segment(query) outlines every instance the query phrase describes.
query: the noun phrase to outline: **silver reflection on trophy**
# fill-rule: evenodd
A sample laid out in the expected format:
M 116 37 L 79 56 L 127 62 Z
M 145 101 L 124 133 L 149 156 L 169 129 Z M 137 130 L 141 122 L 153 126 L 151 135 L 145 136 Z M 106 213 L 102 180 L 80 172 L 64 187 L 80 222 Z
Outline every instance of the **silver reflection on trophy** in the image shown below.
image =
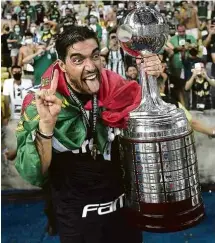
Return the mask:
M 165 103 L 161 98 L 158 90 L 156 78 L 146 75 L 142 67 L 140 65 L 140 77 L 142 85 L 142 99 L 139 107 L 130 113 L 127 129 L 121 130 L 120 143 L 120 148 L 125 174 L 126 196 L 127 205 L 135 212 L 131 218 L 135 225 L 144 230 L 162 232 L 171 231 L 175 231 L 190 227 L 200 221 L 204 215 L 204 209 L 200 189 L 196 153 L 193 132 L 187 120 L 183 110 L 178 108 L 174 105 Z M 137 8 L 128 13 L 123 22 L 118 28 L 117 34 L 121 47 L 129 54 L 135 57 L 142 57 L 146 54 L 153 53 L 157 53 L 162 49 L 166 42 L 168 37 L 168 26 L 162 15 L 154 9 L 144 6 L 140 3 Z

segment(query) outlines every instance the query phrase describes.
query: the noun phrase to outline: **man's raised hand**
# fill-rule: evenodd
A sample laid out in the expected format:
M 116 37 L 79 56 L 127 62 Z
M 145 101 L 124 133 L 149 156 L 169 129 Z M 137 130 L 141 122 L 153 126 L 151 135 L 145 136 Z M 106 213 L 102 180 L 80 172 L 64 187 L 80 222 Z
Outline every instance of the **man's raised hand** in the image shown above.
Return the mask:
M 62 102 L 56 95 L 56 92 L 58 84 L 59 76 L 59 71 L 55 69 L 54 74 L 51 83 L 51 85 L 49 89 L 43 89 L 37 92 L 36 95 L 36 105 L 38 113 L 40 117 L 40 124 L 41 124 L 45 125 L 46 129 L 44 129 L 48 132 L 52 132 L 54 128 L 59 112 L 60 114 Z

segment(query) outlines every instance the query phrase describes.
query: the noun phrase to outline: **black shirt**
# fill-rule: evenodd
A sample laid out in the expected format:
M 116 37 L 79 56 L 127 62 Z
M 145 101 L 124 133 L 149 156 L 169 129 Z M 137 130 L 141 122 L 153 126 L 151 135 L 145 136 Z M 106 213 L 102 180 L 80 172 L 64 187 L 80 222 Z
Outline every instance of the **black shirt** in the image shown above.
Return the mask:
M 213 46 L 213 45 L 215 42 L 215 35 L 214 33 L 211 37 L 211 40 L 208 46 L 207 47 L 207 62 L 212 62 L 211 54 L 211 50 Z M 207 35 L 203 37 L 202 38 L 203 42 L 206 38 L 207 40 L 208 35 Z
M 211 70 L 211 74 L 214 79 L 215 77 L 215 62 L 213 62 L 212 65 Z M 211 53 L 215 54 L 215 43 L 214 43 L 211 50 Z
M 6 34 L 1 35 L 1 46 L 2 54 L 10 54 L 10 50 L 8 49 L 8 45 L 7 40 L 10 35 L 10 33 L 6 33 L 8 34 L 4 33 Z
M 44 4 L 39 3 L 41 4 L 37 4 L 35 7 L 37 18 L 37 24 L 39 24 L 43 22 L 43 20 L 45 13 L 45 9 L 43 5 Z

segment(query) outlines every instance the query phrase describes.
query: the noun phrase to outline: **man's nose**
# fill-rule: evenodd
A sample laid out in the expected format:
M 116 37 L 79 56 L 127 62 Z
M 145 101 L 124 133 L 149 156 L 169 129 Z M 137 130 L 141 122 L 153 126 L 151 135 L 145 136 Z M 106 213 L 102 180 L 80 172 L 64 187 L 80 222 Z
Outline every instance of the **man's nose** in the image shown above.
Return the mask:
M 94 71 L 95 69 L 95 64 L 91 58 L 87 58 L 85 61 L 85 69 L 88 71 Z

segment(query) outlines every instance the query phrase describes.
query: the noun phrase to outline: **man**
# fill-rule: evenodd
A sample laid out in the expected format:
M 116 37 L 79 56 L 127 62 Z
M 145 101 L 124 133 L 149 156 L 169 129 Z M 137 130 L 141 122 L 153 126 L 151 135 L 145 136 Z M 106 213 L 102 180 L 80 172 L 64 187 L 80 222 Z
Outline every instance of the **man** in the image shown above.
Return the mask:
M 25 78 L 30 79 L 31 79 L 33 83 L 34 81 L 33 82 L 34 77 L 34 72 L 33 67 L 29 64 L 25 64 L 23 61 L 26 57 L 35 53 L 37 49 L 37 47 L 35 43 L 33 43 L 33 34 L 30 32 L 26 32 L 24 35 L 24 41 L 25 45 L 22 46 L 19 50 L 18 60 L 18 64 L 19 66 L 23 66 L 23 70 L 24 72 Z
M 131 65 L 127 67 L 126 70 L 126 76 L 128 80 L 134 80 L 138 81 L 138 71 L 136 66 L 132 65 Z
M 8 47 L 7 39 L 9 38 L 10 34 L 10 29 L 8 24 L 4 24 L 2 29 L 1 42 L 1 61 L 2 59 L 1 63 L 2 67 L 10 68 L 11 66 L 11 62 L 10 51 Z
M 3 91 L 5 106 L 5 117 L 7 120 L 6 124 L 7 123 L 8 123 L 10 119 L 13 120 L 18 120 L 20 119 L 21 111 L 21 106 L 25 96 L 26 96 L 27 92 L 27 91 L 31 86 L 32 88 L 32 84 L 31 80 L 27 79 L 22 79 L 22 70 L 20 66 L 12 66 L 11 73 L 12 71 L 13 78 L 5 80 L 3 86 Z
M 185 86 L 185 90 L 189 90 L 192 89 L 193 93 L 194 93 L 192 103 L 193 109 L 197 110 L 201 110 L 212 109 L 212 102 L 211 98 L 210 89 L 211 86 L 215 87 L 215 79 L 211 79 L 207 74 L 206 70 L 204 66 L 204 63 L 195 63 L 193 68 L 192 71 L 192 75 L 190 79 L 186 82 Z
M 212 62 L 211 71 L 211 75 L 214 79 L 215 77 L 215 44 L 214 42 L 211 52 Z M 213 109 L 215 109 L 215 87 L 211 87 L 211 91 L 212 105 Z
M 14 32 L 11 32 L 7 40 L 8 46 L 11 51 L 10 55 L 11 55 L 12 62 L 12 66 L 16 65 L 17 63 L 17 57 L 19 52 L 19 48 L 21 47 L 22 36 L 20 32 L 20 26 L 16 24 L 14 27 Z
M 124 53 L 122 49 L 119 44 L 116 32 L 116 29 L 114 29 L 110 32 L 109 33 L 109 48 L 103 48 L 102 53 L 102 54 L 107 56 L 108 63 L 107 68 L 108 69 L 113 71 L 119 74 L 123 77 L 125 77 L 125 72 L 124 57 Z
M 178 35 L 174 35 L 170 40 L 170 46 L 172 45 L 174 49 L 173 48 L 174 53 L 170 59 L 170 64 L 169 62 L 170 68 L 171 76 L 174 82 L 174 85 L 177 86 L 180 98 L 180 102 L 184 105 L 185 105 L 184 94 L 183 89 L 184 91 L 185 80 L 184 73 L 184 69 L 182 61 L 183 58 L 188 56 L 189 54 L 189 50 L 195 46 L 196 46 L 196 42 L 195 38 L 191 35 L 186 35 L 185 30 L 186 32 L 185 26 L 183 25 L 178 25 L 177 29 Z M 177 84 L 176 82 L 175 80 L 177 80 Z
M 98 18 L 96 16 L 92 15 L 90 15 L 89 18 L 89 23 L 91 24 L 88 26 L 94 30 L 95 33 L 96 31 L 97 37 L 99 40 L 100 43 L 102 39 L 102 28 L 98 22 Z
M 176 107 L 183 109 L 183 110 L 185 113 L 186 117 L 190 124 L 193 130 L 204 134 L 207 135 L 212 138 L 215 138 L 215 127 L 209 127 L 202 123 L 201 121 L 194 119 L 193 118 L 189 111 L 179 102 L 176 101 L 173 97 L 165 95 L 165 81 L 161 78 L 159 79 L 158 80 L 158 85 L 160 92 L 161 97 L 166 103 L 170 103 L 176 105 Z
M 213 60 L 212 62 L 211 52 L 213 45 L 215 42 L 215 18 L 213 19 L 212 19 L 210 24 L 207 25 L 207 28 L 203 36 L 202 35 L 203 44 L 207 49 L 207 63 L 206 67 L 207 71 L 209 74 L 210 76 L 211 71 L 211 67 Z
M 36 12 L 35 7 L 30 4 L 30 1 L 26 1 L 25 4 L 27 16 L 29 16 L 29 20 L 31 22 L 29 23 L 34 22 L 37 20 L 37 16 Z
M 41 42 L 45 42 L 44 43 L 48 44 L 51 39 L 56 33 L 57 23 L 53 21 L 48 20 L 45 16 L 44 20 L 43 29 L 41 36 Z
M 58 1 L 54 1 L 50 2 L 50 8 L 48 14 L 50 20 L 57 23 L 59 22 L 60 18 L 61 14 L 60 16 L 60 12 L 58 8 L 59 8 L 58 5 L 59 5 Z
M 183 25 L 178 25 L 177 28 L 177 32 L 178 34 L 171 37 L 170 42 L 174 49 L 174 54 L 171 60 L 171 70 L 177 77 L 181 77 L 183 67 L 182 62 L 182 56 L 186 56 L 190 53 L 188 51 L 195 46 L 196 46 L 196 39 L 191 35 L 186 35 L 185 30 L 186 32 L 185 26 Z
M 186 28 L 186 34 L 188 35 L 192 35 L 197 41 L 198 37 L 199 27 L 199 22 L 197 10 L 194 8 L 193 3 L 189 3 L 186 1 L 182 1 L 181 4 L 181 9 L 180 14 L 181 24 L 184 24 Z
M 106 56 L 102 55 L 100 55 L 101 63 L 102 67 L 105 68 L 107 67 L 107 60 Z
M 35 4 L 36 17 L 37 21 L 36 19 L 36 24 L 39 25 L 42 23 L 43 23 L 43 21 L 45 14 L 45 8 L 43 4 L 43 2 L 39 1 L 38 0 L 36 6 Z
M 30 64 L 33 66 L 34 70 L 34 85 L 40 85 L 41 81 L 41 77 L 49 66 L 54 62 L 56 61 L 57 57 L 54 45 L 54 39 L 52 39 L 52 40 L 48 46 L 45 44 L 41 44 L 39 45 L 34 53 L 30 54 L 23 59 L 23 64 L 27 64 L 26 65 Z
M 27 13 L 27 8 L 26 10 L 25 3 L 23 2 L 21 2 L 20 5 L 21 10 L 18 15 L 17 18 L 18 16 L 18 24 L 20 25 L 21 33 L 24 34 L 25 30 L 29 28 L 30 24 L 30 17 Z
M 42 185 L 47 178 L 47 174 L 51 186 L 52 198 L 56 216 L 61 243 L 77 243 L 81 242 L 98 243 L 141 243 L 142 235 L 140 231 L 130 226 L 124 210 L 124 187 L 122 181 L 121 167 L 119 161 L 119 148 L 115 137 L 118 133 L 118 129 L 126 126 L 128 113 L 140 104 L 141 92 L 139 85 L 135 82 L 128 82 L 118 75 L 101 67 L 99 44 L 95 32 L 87 27 L 72 26 L 57 37 L 56 48 L 59 60 L 49 68 L 43 76 L 42 83 L 43 87 L 36 95 L 30 94 L 23 103 L 23 114 L 17 129 L 18 146 L 16 164 L 16 168 L 25 179 L 36 185 Z M 144 58 L 145 71 L 151 75 L 159 75 L 160 61 L 157 56 L 153 55 Z
M 36 24 L 37 23 L 32 22 L 30 25 L 30 30 L 29 28 L 30 32 L 31 34 L 32 32 L 33 38 L 33 43 L 39 43 L 40 39 L 39 29 Z

